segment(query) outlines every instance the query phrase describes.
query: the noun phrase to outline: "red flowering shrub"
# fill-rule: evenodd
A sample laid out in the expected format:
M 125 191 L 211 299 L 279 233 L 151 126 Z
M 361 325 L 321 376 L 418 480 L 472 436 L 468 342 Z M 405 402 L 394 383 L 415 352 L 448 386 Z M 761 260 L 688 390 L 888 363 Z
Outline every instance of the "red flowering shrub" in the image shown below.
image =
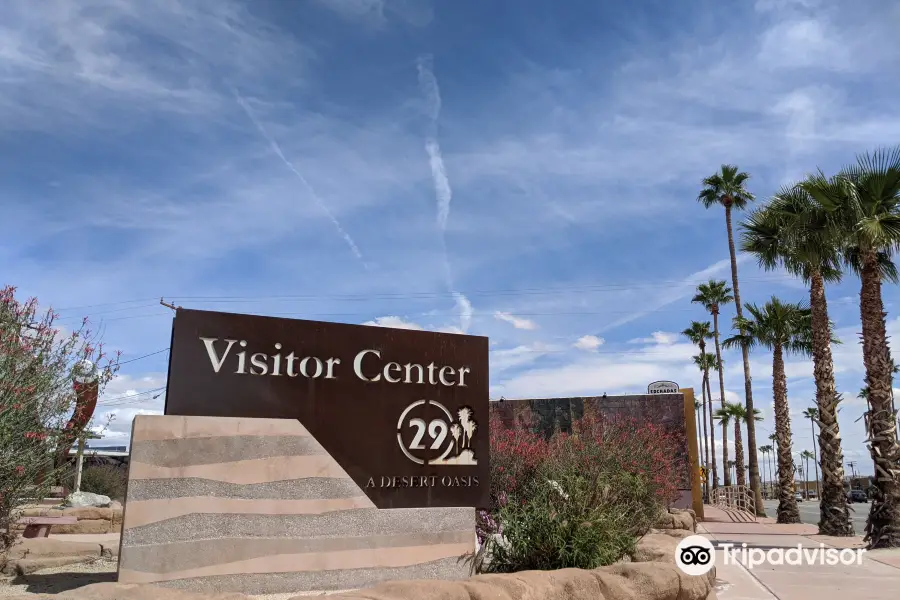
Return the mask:
M 94 343 L 85 321 L 68 335 L 63 335 L 55 325 L 56 315 L 50 310 L 39 314 L 37 300 L 17 301 L 13 287 L 0 288 L 0 554 L 14 542 L 11 525 L 16 521 L 23 504 L 30 499 L 45 497 L 61 471 L 54 461 L 54 454 L 74 432 L 65 430 L 66 422 L 77 408 L 73 381 L 76 374 L 82 375 L 88 360 L 97 371 L 92 374 L 101 388 L 110 380 L 116 368 L 115 361 L 105 360 L 102 348 Z
M 533 481 L 537 471 L 549 456 L 550 444 L 539 435 L 519 426 L 506 428 L 495 411 L 491 411 L 489 426 L 491 461 L 491 512 L 494 512 L 507 503 L 510 497 L 520 496 L 523 490 Z
M 492 515 L 502 536 L 502 543 L 488 537 L 476 568 L 494 572 L 510 572 L 529 569 L 592 568 L 613 563 L 632 552 L 636 540 L 652 526 L 661 507 L 668 505 L 678 496 L 681 463 L 679 438 L 661 426 L 626 417 L 605 417 L 588 411 L 582 419 L 574 423 L 572 434 L 557 433 L 548 441 L 524 428 L 505 428 L 497 417 L 491 420 Z

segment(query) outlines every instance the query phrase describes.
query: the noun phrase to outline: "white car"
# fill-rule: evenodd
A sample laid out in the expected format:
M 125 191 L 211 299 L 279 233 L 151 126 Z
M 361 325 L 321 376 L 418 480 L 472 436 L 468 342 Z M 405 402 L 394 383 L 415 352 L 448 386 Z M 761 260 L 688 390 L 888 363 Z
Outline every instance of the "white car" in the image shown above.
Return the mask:
M 803 497 L 801 493 L 799 492 L 795 492 L 794 496 L 796 501 L 798 502 L 802 502 L 803 501 Z

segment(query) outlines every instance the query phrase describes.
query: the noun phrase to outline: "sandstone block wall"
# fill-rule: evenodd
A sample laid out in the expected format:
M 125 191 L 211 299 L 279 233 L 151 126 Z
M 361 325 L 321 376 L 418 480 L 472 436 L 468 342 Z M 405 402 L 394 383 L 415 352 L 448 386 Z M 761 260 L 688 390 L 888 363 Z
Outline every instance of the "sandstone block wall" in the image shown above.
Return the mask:
M 51 533 L 56 534 L 96 534 L 117 533 L 121 531 L 123 519 L 123 506 L 117 502 L 109 507 L 97 508 L 93 507 L 89 508 L 78 507 L 64 508 L 48 506 L 32 506 L 24 508 L 22 512 L 22 517 L 74 517 L 78 519 L 78 523 L 52 526 Z M 13 530 L 20 531 L 24 530 L 24 525 L 18 523 Z
M 388 579 L 460 579 L 468 576 L 468 567 L 458 559 L 475 548 L 475 508 L 402 509 L 378 510 L 347 474 L 297 420 L 165 416 L 139 416 L 134 419 L 129 477 L 119 562 L 120 583 L 154 583 L 198 591 L 230 591 L 253 594 L 362 588 Z

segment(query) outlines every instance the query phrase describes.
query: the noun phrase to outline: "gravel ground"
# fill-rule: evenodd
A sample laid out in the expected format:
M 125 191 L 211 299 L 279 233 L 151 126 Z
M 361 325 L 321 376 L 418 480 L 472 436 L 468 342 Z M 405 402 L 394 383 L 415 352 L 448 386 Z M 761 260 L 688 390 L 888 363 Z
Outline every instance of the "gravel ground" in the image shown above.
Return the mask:
M 56 594 L 96 583 L 116 581 L 117 560 L 99 559 L 92 562 L 76 564 L 41 570 L 24 577 L 13 578 L 0 576 L 0 597 L 30 594 Z M 253 597 L 262 600 L 285 600 L 298 596 L 325 596 L 340 592 L 298 592 L 281 594 L 259 595 Z
M 117 562 L 112 560 L 99 559 L 89 563 L 74 564 L 41 570 L 24 577 L 0 577 L 0 597 L 27 593 L 38 594 L 54 594 L 70 590 L 90 584 L 115 581 L 116 577 Z

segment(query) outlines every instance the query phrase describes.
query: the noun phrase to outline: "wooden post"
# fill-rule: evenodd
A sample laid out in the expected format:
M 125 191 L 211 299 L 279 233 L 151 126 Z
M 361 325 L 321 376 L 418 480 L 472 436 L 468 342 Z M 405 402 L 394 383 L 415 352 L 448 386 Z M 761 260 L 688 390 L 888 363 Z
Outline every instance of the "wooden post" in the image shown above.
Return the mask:
M 685 429 L 688 446 L 688 455 L 691 468 L 692 496 L 692 506 L 699 521 L 704 520 L 703 501 L 700 472 L 700 464 L 698 442 L 698 428 L 696 423 L 694 402 L 695 400 L 693 388 L 683 388 L 679 391 L 683 394 L 684 405 Z

